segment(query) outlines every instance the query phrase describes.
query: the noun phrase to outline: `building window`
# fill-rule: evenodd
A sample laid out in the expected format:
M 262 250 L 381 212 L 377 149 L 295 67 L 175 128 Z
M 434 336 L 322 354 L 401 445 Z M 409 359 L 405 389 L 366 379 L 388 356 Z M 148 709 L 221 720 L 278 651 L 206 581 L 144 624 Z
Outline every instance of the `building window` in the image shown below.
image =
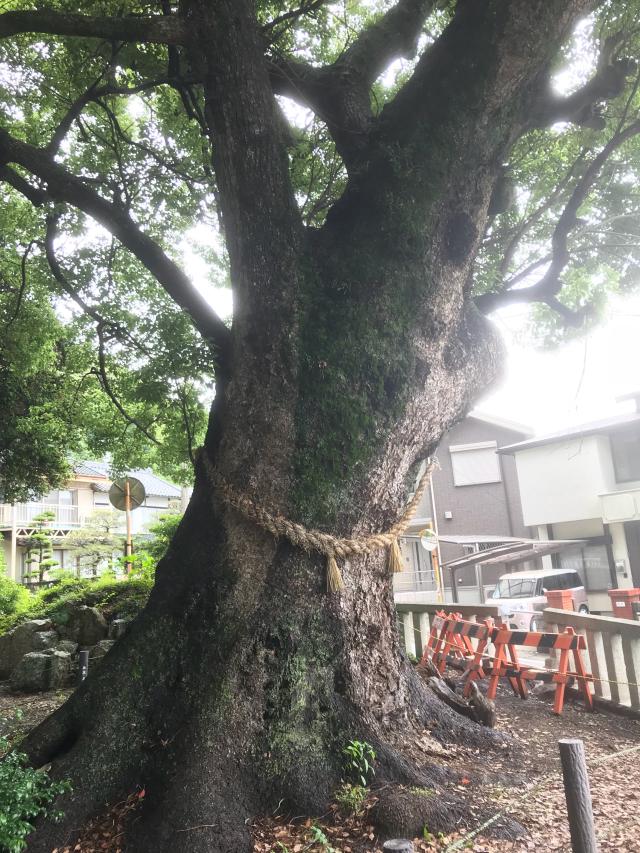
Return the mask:
M 611 444 L 616 482 L 627 482 L 640 480 L 640 433 L 637 429 L 611 435 Z
M 560 553 L 560 568 L 575 570 L 584 580 L 585 589 L 589 592 L 601 592 L 611 588 L 611 579 L 607 551 L 605 545 L 587 545 L 582 548 Z
M 449 447 L 451 457 L 454 485 L 459 486 L 501 482 L 501 477 L 499 460 L 496 450 L 498 444 L 494 441 L 473 444 L 459 445 L 453 445 Z

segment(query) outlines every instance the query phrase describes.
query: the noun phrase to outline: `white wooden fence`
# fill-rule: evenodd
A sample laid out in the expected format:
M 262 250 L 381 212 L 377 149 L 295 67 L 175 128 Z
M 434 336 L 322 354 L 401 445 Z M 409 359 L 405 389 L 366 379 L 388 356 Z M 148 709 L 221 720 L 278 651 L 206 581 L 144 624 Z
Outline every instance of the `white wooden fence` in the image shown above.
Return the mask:
M 547 608 L 543 612 L 545 630 L 556 632 L 570 626 L 586 637 L 588 658 L 585 662 L 587 670 L 594 676 L 594 688 L 597 704 L 610 704 L 640 712 L 640 622 L 635 621 Z M 498 606 L 477 604 L 400 604 L 396 605 L 402 638 L 406 652 L 419 658 L 428 640 L 432 620 L 438 611 L 461 613 L 464 619 L 479 622 L 490 617 L 498 620 L 500 614 Z
M 586 614 L 554 609 L 546 609 L 543 614 L 547 630 L 558 631 L 569 625 L 586 637 L 589 660 L 588 669 L 594 677 L 594 688 L 596 697 L 622 707 L 640 710 L 640 625 L 638 621 Z

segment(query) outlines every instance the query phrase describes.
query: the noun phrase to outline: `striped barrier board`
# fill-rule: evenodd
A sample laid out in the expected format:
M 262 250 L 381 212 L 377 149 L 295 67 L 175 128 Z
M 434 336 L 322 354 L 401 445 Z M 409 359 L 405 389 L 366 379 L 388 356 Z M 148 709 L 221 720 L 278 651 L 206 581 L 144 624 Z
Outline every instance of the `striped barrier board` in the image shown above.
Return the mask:
M 561 714 L 563 706 L 565 690 L 568 680 L 575 678 L 588 708 L 593 709 L 593 698 L 590 685 L 594 678 L 586 672 L 581 654 L 586 648 L 585 637 L 575 634 L 573 627 L 567 627 L 563 633 L 549 633 L 511 630 L 502 625 L 493 625 L 490 619 L 480 623 L 463 620 L 457 613 L 446 614 L 440 610 L 436 615 L 423 657 L 430 657 L 439 672 L 443 673 L 449 656 L 466 661 L 464 695 L 469 696 L 472 681 L 485 678 L 489 679 L 487 694 L 488 699 L 495 699 L 500 678 L 506 678 L 515 694 L 524 699 L 528 694 L 527 681 L 534 680 L 550 681 L 556 683 L 556 691 L 554 701 L 554 713 Z M 542 651 L 560 650 L 560 659 L 558 669 L 553 671 L 541 670 L 521 666 L 516 651 L 517 645 Z M 574 670 L 568 670 L 570 652 L 573 656 Z M 487 647 L 491 642 L 495 647 L 493 655 L 488 654 Z M 477 640 L 475 648 L 471 640 Z

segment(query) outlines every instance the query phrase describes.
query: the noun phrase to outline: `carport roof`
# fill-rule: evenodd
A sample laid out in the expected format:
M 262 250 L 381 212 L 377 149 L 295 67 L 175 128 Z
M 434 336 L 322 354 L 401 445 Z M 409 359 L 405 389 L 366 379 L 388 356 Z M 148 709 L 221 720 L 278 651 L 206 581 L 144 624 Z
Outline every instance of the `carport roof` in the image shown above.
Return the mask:
M 456 569 L 479 564 L 514 564 L 538 557 L 585 545 L 589 541 L 584 539 L 572 540 L 555 540 L 513 539 L 507 542 L 502 538 L 503 544 L 467 555 L 448 562 L 443 565 L 450 569 Z M 480 541 L 476 539 L 472 541 Z

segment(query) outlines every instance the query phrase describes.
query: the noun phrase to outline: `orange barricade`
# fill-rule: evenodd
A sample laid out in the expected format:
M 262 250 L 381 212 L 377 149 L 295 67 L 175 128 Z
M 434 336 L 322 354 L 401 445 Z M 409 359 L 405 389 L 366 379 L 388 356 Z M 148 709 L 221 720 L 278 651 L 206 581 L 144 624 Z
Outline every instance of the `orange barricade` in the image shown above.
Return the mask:
M 523 631 L 513 631 L 502 625 L 494 626 L 490 619 L 480 623 L 464 621 L 459 614 L 439 611 L 436 615 L 422 659 L 430 657 L 439 672 L 443 673 L 449 656 L 467 662 L 464 675 L 467 681 L 464 691 L 466 697 L 470 692 L 470 682 L 487 677 L 489 681 L 487 698 L 495 699 L 499 678 L 506 678 L 515 694 L 524 699 L 528 694 L 527 681 L 534 680 L 548 681 L 556 684 L 553 713 L 560 714 L 563 708 L 565 690 L 568 680 L 575 677 L 588 709 L 593 709 L 593 699 L 590 686 L 593 677 L 586 672 L 581 654 L 586 648 L 585 639 L 569 627 L 560 634 Z M 556 649 L 560 651 L 560 662 L 557 670 L 538 669 L 520 665 L 516 646 L 534 648 L 538 651 Z M 574 670 L 569 670 L 569 654 L 573 655 Z M 491 642 L 495 648 L 494 653 L 490 655 L 487 648 Z M 471 640 L 477 640 L 475 648 Z
M 492 630 L 492 640 L 495 646 L 495 654 L 489 678 L 488 698 L 495 699 L 499 677 L 507 677 L 513 690 L 523 698 L 527 696 L 527 680 L 549 681 L 556 684 L 553 712 L 560 715 L 563 708 L 565 691 L 568 679 L 575 678 L 588 708 L 593 711 L 593 698 L 590 685 L 593 679 L 586 671 L 581 654 L 586 648 L 585 637 L 576 634 L 572 627 L 568 627 L 560 634 L 532 632 L 512 631 L 504 627 L 499 627 Z M 561 650 L 558 670 L 545 670 L 520 666 L 515 646 L 535 647 L 538 651 L 554 649 Z M 570 652 L 573 654 L 574 670 L 570 672 L 568 668 Z

